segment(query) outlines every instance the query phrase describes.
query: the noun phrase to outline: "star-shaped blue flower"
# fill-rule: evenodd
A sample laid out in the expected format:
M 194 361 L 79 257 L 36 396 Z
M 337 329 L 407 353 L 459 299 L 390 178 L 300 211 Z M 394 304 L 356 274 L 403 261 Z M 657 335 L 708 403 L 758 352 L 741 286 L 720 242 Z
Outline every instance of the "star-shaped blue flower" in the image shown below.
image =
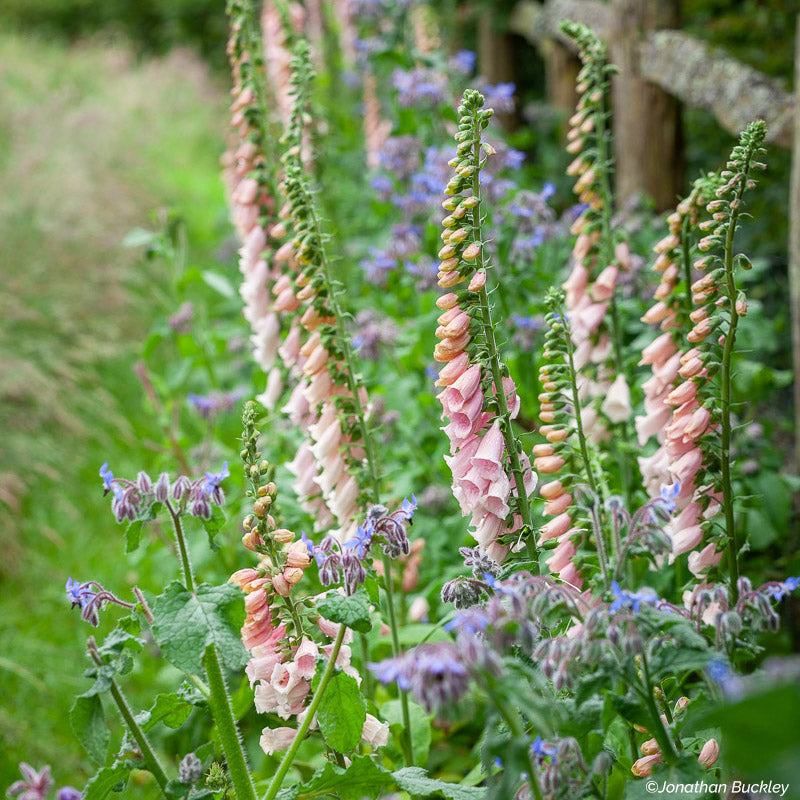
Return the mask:
M 643 589 L 638 592 L 630 592 L 622 589 L 617 581 L 612 581 L 611 589 L 615 597 L 609 608 L 610 613 L 615 613 L 623 608 L 631 608 L 634 613 L 638 613 L 642 602 L 647 604 L 651 604 L 658 600 L 658 596 L 651 589 L 647 588 Z
M 225 461 L 221 470 L 217 474 L 206 470 L 204 489 L 206 495 L 210 495 L 214 490 L 218 488 L 224 479 L 230 476 L 230 474 L 227 461 Z

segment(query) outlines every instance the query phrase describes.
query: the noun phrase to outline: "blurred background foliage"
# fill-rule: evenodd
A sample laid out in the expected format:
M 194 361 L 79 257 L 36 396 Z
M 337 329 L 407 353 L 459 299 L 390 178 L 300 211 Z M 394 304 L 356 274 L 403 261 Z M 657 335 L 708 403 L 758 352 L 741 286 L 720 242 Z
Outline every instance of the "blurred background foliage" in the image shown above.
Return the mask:
M 238 273 L 218 164 L 224 146 L 228 77 L 225 58 L 226 19 L 222 0 L 5 0 L 0 6 L 0 343 L 0 569 L 4 611 L 0 621 L 0 789 L 15 779 L 19 760 L 53 763 L 58 781 L 82 785 L 89 767 L 66 721 L 73 694 L 83 690 L 85 628 L 67 611 L 63 589 L 66 577 L 98 577 L 111 589 L 159 587 L 173 569 L 160 555 L 162 532 L 156 531 L 131 561 L 125 557 L 120 533 L 99 490 L 98 466 L 108 459 L 119 476 L 174 464 L 164 431 L 178 430 L 179 448 L 208 445 L 192 463 L 231 461 L 235 519 L 237 413 L 206 425 L 186 403 L 153 404 L 131 365 L 145 356 L 157 392 L 165 398 L 203 389 L 261 391 L 242 338 L 247 335 L 235 289 Z M 777 478 L 789 437 L 785 260 L 788 154 L 771 147 L 769 179 L 760 186 L 749 246 L 761 258 L 752 274 L 752 296 L 762 309 L 742 335 L 769 367 L 743 374 L 741 391 L 760 400 L 773 443 L 760 478 L 764 512 L 751 506 L 749 523 L 764 535 L 754 543 L 762 564 L 786 574 L 798 541 L 775 541 L 789 526 L 787 485 Z M 684 0 L 683 27 L 791 85 L 796 0 Z M 434 310 L 418 320 L 428 326 L 430 342 L 401 333 L 392 363 L 400 390 L 382 396 L 389 412 L 413 406 L 418 416 L 393 417 L 390 439 L 412 442 L 420 472 L 399 471 L 397 454 L 388 456 L 395 492 L 402 496 L 439 471 L 439 485 L 448 487 L 439 442 L 416 434 L 438 416 L 433 391 L 413 370 L 432 348 Z M 544 114 L 538 127 L 522 126 L 510 140 L 530 157 L 527 177 L 536 188 L 549 179 L 569 198 L 557 121 Z M 706 115 L 693 111 L 685 118 L 691 177 L 719 164 L 733 141 Z M 446 542 L 464 529 L 447 491 L 438 501 L 444 526 L 429 512 L 427 564 L 423 579 L 440 580 Z M 328 158 L 323 183 L 332 193 L 362 155 L 350 147 L 354 132 L 339 108 L 340 125 L 326 146 L 344 158 Z M 198 537 L 198 565 L 219 577 L 242 563 L 233 527 L 222 549 L 210 557 Z M 516 78 L 520 100 L 542 104 L 541 64 L 528 45 Z M 135 703 L 175 676 L 147 662 L 131 676 L 130 694 Z M 474 19 L 488 4 L 451 3 L 462 24 L 460 46 L 475 46 Z M 186 302 L 193 302 L 198 336 L 181 336 L 165 323 Z M 356 190 L 326 208 L 330 220 L 353 216 L 363 196 Z M 407 285 L 397 297 L 405 319 L 421 313 L 420 295 Z M 225 354 L 228 367 L 222 374 L 206 374 L 209 357 Z M 640 232 L 640 252 L 645 254 L 658 229 L 648 223 Z M 534 375 L 522 349 L 514 355 L 517 375 Z M 499 26 L 513 2 L 488 3 Z M 157 232 L 128 239 L 140 249 L 122 247 L 126 235 L 135 228 Z M 771 644 L 778 651 L 793 647 L 786 632 Z M 291 434 L 275 430 L 285 452 L 291 452 Z M 302 515 L 288 503 L 286 517 L 299 524 Z M 367 364 L 369 378 L 380 377 L 380 364 Z M 546 256 L 540 254 L 535 273 L 547 272 Z M 181 751 L 179 737 L 166 746 L 173 754 Z M 188 242 L 184 256 L 172 251 Z

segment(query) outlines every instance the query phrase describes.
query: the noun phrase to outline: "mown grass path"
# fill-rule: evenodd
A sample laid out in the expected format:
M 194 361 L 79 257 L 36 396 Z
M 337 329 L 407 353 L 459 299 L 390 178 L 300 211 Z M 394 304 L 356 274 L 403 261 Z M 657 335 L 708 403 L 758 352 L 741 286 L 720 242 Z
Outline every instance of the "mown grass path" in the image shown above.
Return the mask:
M 0 579 L 4 610 L 0 618 L 0 791 L 17 777 L 17 762 L 52 763 L 58 782 L 83 786 L 87 763 L 70 729 L 67 714 L 74 690 L 82 691 L 86 628 L 65 602 L 63 585 L 68 575 L 83 579 L 95 577 L 121 590 L 133 580 L 149 587 L 147 556 L 130 565 L 124 558 L 121 536 L 99 491 L 98 467 L 111 453 L 120 474 L 140 468 L 142 433 L 125 419 L 146 419 L 140 387 L 130 368 L 155 311 L 147 303 L 147 278 L 137 253 L 121 248 L 121 240 L 132 227 L 150 225 L 152 208 L 178 207 L 187 220 L 195 260 L 209 260 L 226 222 L 225 198 L 217 167 L 223 139 L 225 91 L 189 53 L 177 52 L 164 59 L 137 62 L 122 48 L 96 44 L 71 48 L 6 33 L 0 37 L 0 441 Z M 140 674 L 132 682 L 149 683 L 158 676 Z

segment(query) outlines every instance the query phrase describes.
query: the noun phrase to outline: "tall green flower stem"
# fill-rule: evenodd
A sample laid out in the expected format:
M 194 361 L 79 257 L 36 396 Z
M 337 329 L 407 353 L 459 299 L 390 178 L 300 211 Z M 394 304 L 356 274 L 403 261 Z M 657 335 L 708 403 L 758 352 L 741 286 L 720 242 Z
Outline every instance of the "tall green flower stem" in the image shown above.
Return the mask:
M 178 547 L 182 568 L 184 584 L 188 591 L 194 593 L 195 588 L 192 568 L 188 548 L 179 515 L 168 499 L 165 504 L 172 520 L 175 535 Z
M 247 765 L 242 743 L 238 731 L 218 654 L 215 646 L 212 642 L 206 649 L 203 659 L 209 686 L 209 705 L 214 719 L 234 790 L 236 800 L 256 800 L 256 792 Z
M 166 774 L 156 754 L 145 733 L 137 722 L 125 696 L 113 676 L 110 680 L 109 691 L 122 717 L 127 728 L 137 745 L 148 770 L 153 775 L 161 790 L 166 795 L 166 785 L 168 781 Z M 87 647 L 90 656 L 97 665 L 102 667 L 104 663 L 98 651 L 94 638 L 89 636 Z
M 375 505 L 380 503 L 380 480 L 378 472 L 376 447 L 361 400 L 354 362 L 354 357 L 347 332 L 344 325 L 344 314 L 340 304 L 337 289 L 331 275 L 328 259 L 325 251 L 321 229 L 312 200 L 301 179 L 298 184 L 303 193 L 303 200 L 310 213 L 313 234 L 319 244 L 319 262 L 325 284 L 329 291 L 329 297 L 336 323 L 337 338 L 342 350 L 345 377 L 352 397 L 354 415 L 357 421 L 365 451 L 372 501 Z M 400 654 L 399 625 L 395 606 L 391 560 L 384 554 L 382 558 L 384 570 L 384 586 L 391 633 L 392 653 L 396 657 Z M 410 714 L 407 693 L 400 689 L 400 694 L 403 722 L 403 748 L 406 765 L 413 766 L 413 755 Z
M 649 673 L 646 656 L 642 651 L 641 661 L 644 683 L 643 691 L 641 693 L 646 704 L 652 722 L 652 732 L 658 744 L 663 759 L 670 765 L 678 762 L 678 756 L 671 738 L 662 720 L 655 701 L 653 686 Z
M 606 47 L 591 30 L 582 25 L 564 22 L 560 29 L 577 42 L 581 50 L 581 57 L 586 68 L 590 70 L 590 92 L 595 92 L 599 95 L 591 112 L 596 158 L 593 167 L 597 174 L 600 203 L 599 215 L 600 233 L 598 258 L 601 269 L 611 265 L 615 261 L 612 222 L 614 202 L 610 176 L 613 169 L 613 159 L 610 149 L 611 135 L 608 123 L 610 113 L 608 106 L 609 75 L 617 70 L 607 63 Z M 611 336 L 616 374 L 625 375 L 622 344 L 622 327 L 615 289 L 609 301 L 611 313 Z M 632 479 L 628 456 L 621 448 L 617 448 L 618 462 L 625 496 L 630 507 L 632 498 Z M 622 430 L 618 442 L 630 441 L 629 423 L 627 419 L 619 424 Z
M 324 695 L 326 689 L 335 670 L 335 666 L 347 628 L 341 623 L 332 650 L 316 691 L 309 706 L 303 721 L 298 728 L 294 739 L 290 747 L 286 752 L 276 772 L 271 781 L 267 793 L 262 800 L 274 800 L 281 787 L 283 781 L 294 760 L 296 753 L 304 739 Z
M 238 734 L 227 687 L 224 680 L 216 648 L 211 644 L 206 650 L 203 660 L 208 680 L 208 693 L 207 697 L 218 731 L 235 790 L 237 800 L 255 800 L 255 790 L 247 768 L 243 746 Z M 190 592 L 195 593 L 195 582 L 185 537 L 179 515 L 168 500 L 166 506 L 171 516 L 179 549 L 185 585 Z
M 506 397 L 502 382 L 503 372 L 497 346 L 488 294 L 485 285 L 479 291 L 479 301 L 481 313 L 481 325 L 488 351 L 489 365 L 492 374 L 501 422 L 502 432 L 517 492 L 518 508 L 528 534 L 525 539 L 526 546 L 531 557 L 535 559 L 539 556 L 533 534 L 533 525 L 530 502 L 525 486 L 518 441 L 514 436 Z M 478 119 L 473 117 L 473 157 L 476 167 L 472 176 L 472 191 L 477 203 L 472 210 L 472 241 L 483 242 L 481 226 L 481 196 L 480 171 L 477 167 L 481 160 L 481 129 Z M 485 270 L 483 247 L 481 247 L 477 257 L 477 271 Z M 538 561 L 534 570 L 538 574 Z
M 764 165 L 755 163 L 754 158 L 759 151 L 767 129 L 762 120 L 751 124 L 742 135 L 739 148 L 734 149 L 734 157 L 742 156 L 743 160 L 738 171 L 738 186 L 729 205 L 730 212 L 725 233 L 723 262 L 725 286 L 724 290 L 727 295 L 726 311 L 729 315 L 729 324 L 725 336 L 720 370 L 721 378 L 721 468 L 723 503 L 727 541 L 731 605 L 736 604 L 739 594 L 739 569 L 738 558 L 739 546 L 736 533 L 734 507 L 734 495 L 731 477 L 731 459 L 730 452 L 732 428 L 731 415 L 732 364 L 736 332 L 740 315 L 737 309 L 738 295 L 734 271 L 734 239 L 741 210 L 744 192 L 755 184 L 749 176 L 755 165 L 763 169 Z
M 589 485 L 595 495 L 599 494 L 599 487 L 594 475 L 588 448 L 587 438 L 583 427 L 582 414 L 582 407 L 579 394 L 576 369 L 574 363 L 574 348 L 568 323 L 562 310 L 562 325 L 564 332 L 563 338 L 566 350 L 569 380 L 573 405 L 573 409 L 581 454 L 584 464 Z

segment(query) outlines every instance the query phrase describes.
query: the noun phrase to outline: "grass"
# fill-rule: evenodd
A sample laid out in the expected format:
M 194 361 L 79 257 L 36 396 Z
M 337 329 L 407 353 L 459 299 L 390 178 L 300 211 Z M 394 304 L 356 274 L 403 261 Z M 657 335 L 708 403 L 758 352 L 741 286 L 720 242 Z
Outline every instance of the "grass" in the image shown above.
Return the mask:
M 207 264 L 226 224 L 224 193 L 218 173 L 226 90 L 211 80 L 198 60 L 182 51 L 161 59 L 135 61 L 123 47 L 110 43 L 88 43 L 73 48 L 15 35 L 0 35 L 0 279 L 0 514 L 0 535 L 3 608 L 0 627 L 0 791 L 17 777 L 17 762 L 52 763 L 57 782 L 82 786 L 92 767 L 71 732 L 67 716 L 74 692 L 87 688 L 83 677 L 86 628 L 63 599 L 66 577 L 100 577 L 111 588 L 137 581 L 145 588 L 156 588 L 159 570 L 146 548 L 133 564 L 123 557 L 121 538 L 99 490 L 98 466 L 109 458 L 122 475 L 143 467 L 140 439 L 148 432 L 131 420 L 145 419 L 141 390 L 130 368 L 155 312 L 144 299 L 147 278 L 136 253 L 120 247 L 129 229 L 150 224 L 151 209 L 178 206 L 187 221 L 194 263 Z M 132 675 L 134 697 L 137 684 L 161 680 L 159 675 Z

